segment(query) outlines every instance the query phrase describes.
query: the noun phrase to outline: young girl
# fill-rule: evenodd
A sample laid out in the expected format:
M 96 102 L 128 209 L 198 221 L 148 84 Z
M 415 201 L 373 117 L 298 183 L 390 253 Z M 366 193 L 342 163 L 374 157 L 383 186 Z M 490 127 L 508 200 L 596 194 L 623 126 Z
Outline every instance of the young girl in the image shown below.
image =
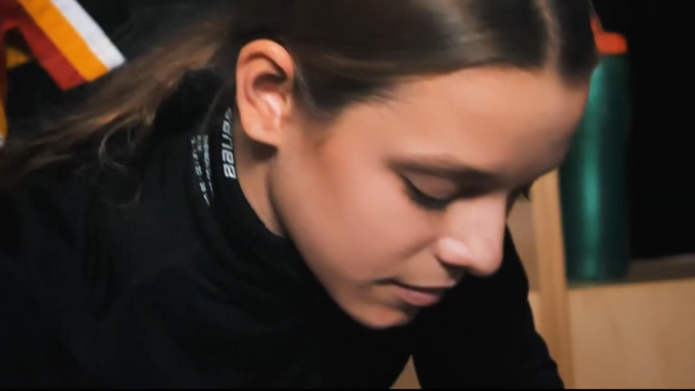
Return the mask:
M 596 59 L 587 0 L 259 0 L 209 1 L 197 3 L 180 29 L 107 78 L 84 106 L 34 139 L 11 141 L 2 152 L 0 215 L 4 232 L 0 239 L 0 384 L 17 386 L 140 387 L 390 387 L 412 355 L 422 387 L 563 387 L 555 365 L 536 330 L 527 300 L 528 282 L 504 223 L 511 205 L 536 178 L 560 165 L 582 113 Z

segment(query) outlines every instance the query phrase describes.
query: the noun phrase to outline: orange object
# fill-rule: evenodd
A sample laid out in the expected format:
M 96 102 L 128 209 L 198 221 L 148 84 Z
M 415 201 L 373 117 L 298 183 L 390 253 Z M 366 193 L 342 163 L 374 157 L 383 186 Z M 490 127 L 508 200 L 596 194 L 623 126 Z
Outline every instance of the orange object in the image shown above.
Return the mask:
M 22 35 L 33 56 L 51 76 L 59 87 L 64 90 L 68 90 L 85 82 L 85 79 L 66 55 L 55 43 L 51 36 L 45 32 L 53 30 L 44 30 L 38 25 L 37 20 L 27 13 L 17 0 L 0 0 L 0 33 L 15 29 Z M 0 48 L 5 56 L 5 68 L 8 64 L 6 42 L 0 41 Z M 0 77 L 2 81 L 2 88 L 6 89 L 7 75 L 3 73 Z M 6 90 L 3 90 L 3 99 L 7 99 Z M 0 64 L 0 72 L 4 68 Z
M 118 49 L 104 32 L 79 3 L 79 0 L 0 0 L 0 143 L 9 130 L 3 104 L 7 102 L 7 69 L 25 62 L 33 58 L 43 67 L 62 90 L 68 90 L 86 82 L 91 82 L 123 64 L 125 59 Z M 28 51 L 18 51 L 5 41 L 5 32 L 16 29 L 26 43 Z
M 77 14 L 76 10 L 82 10 L 77 2 L 60 2 L 40 0 L 14 0 L 21 5 L 29 16 L 52 42 L 60 53 L 64 56 L 79 74 L 83 80 L 92 81 L 110 71 L 110 67 L 102 61 L 90 45 L 91 41 L 100 43 L 103 34 L 99 29 L 95 32 L 88 30 L 93 28 L 93 22 L 86 13 Z M 80 23 L 89 24 L 83 30 L 90 32 L 85 34 L 77 27 L 81 27 Z M 70 20 L 68 17 L 76 16 L 81 17 L 78 21 Z M 109 50 L 113 51 L 112 45 L 108 40 L 102 39 L 102 41 L 108 42 Z M 72 7 L 64 11 L 59 5 Z M 121 61 L 119 57 L 115 62 L 119 65 Z M 90 37 L 90 33 L 99 37 Z M 75 85 L 68 85 L 67 90 Z
M 32 60 L 31 54 L 24 51 L 18 48 L 9 45 L 6 49 L 6 68 L 9 69 L 20 66 Z
M 622 35 L 617 33 L 605 31 L 602 26 L 597 16 L 592 16 L 592 27 L 594 34 L 596 45 L 600 54 L 605 55 L 622 55 L 627 53 L 628 47 L 626 38 Z

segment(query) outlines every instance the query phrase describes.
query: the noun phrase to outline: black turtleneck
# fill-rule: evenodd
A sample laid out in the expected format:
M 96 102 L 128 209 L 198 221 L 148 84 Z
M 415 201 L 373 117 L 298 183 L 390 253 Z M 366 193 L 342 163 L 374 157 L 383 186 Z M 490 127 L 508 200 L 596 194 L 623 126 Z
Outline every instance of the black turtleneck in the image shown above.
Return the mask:
M 145 154 L 138 160 L 136 177 L 118 170 L 75 169 L 61 164 L 34 176 L 17 189 L 0 195 L 0 386 L 155 387 L 268 387 L 389 388 L 412 355 L 423 387 L 562 387 L 555 365 L 535 329 L 527 301 L 528 281 L 508 235 L 501 270 L 490 279 L 467 278 L 437 306 L 423 311 L 411 325 L 387 330 L 370 330 L 354 322 L 337 307 L 306 266 L 291 242 L 268 231 L 246 200 L 237 180 L 234 163 L 234 141 L 226 126 L 234 101 L 213 80 L 189 78 L 176 98 L 162 109 Z

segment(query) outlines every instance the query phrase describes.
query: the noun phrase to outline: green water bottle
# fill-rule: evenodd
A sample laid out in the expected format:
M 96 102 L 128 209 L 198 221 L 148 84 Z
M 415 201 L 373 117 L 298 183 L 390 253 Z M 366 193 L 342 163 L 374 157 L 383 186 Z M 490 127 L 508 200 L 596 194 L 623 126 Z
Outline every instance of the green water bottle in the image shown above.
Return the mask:
M 626 155 L 628 130 L 630 125 L 630 109 L 627 50 L 627 42 L 623 36 L 603 31 L 596 18 L 594 25 L 596 43 L 601 57 L 600 62 L 592 77 L 589 96 L 585 113 L 573 140 L 566 160 L 560 169 L 560 186 L 566 258 L 567 277 L 570 282 L 592 283 L 619 280 L 627 275 L 629 259 L 629 238 L 626 189 Z

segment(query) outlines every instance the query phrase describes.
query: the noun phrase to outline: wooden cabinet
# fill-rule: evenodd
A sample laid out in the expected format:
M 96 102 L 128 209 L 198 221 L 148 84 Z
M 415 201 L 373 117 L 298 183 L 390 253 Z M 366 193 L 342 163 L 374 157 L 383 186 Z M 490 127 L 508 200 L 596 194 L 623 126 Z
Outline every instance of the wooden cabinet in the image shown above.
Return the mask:
M 529 299 L 531 303 L 539 332 L 544 336 L 569 388 L 695 388 L 695 277 L 695 255 L 685 255 L 656 260 L 632 260 L 628 277 L 620 283 L 577 286 L 568 286 L 564 273 L 564 254 L 559 251 L 563 248 L 560 226 L 561 222 L 556 174 L 552 173 L 540 181 L 534 189 L 533 203 L 519 203 L 510 217 L 509 223 L 519 252 L 525 265 L 532 289 Z

